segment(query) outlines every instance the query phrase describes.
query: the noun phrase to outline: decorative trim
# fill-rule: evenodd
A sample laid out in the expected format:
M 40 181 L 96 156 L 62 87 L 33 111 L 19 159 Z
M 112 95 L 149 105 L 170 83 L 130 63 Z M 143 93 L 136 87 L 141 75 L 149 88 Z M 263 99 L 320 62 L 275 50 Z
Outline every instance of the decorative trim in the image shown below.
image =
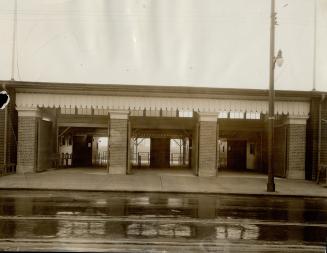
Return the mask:
M 243 112 L 262 113 L 266 114 L 268 111 L 268 100 L 253 100 L 231 99 L 188 98 L 182 97 L 178 98 L 168 97 L 116 96 L 112 96 L 64 94 L 20 93 L 16 93 L 16 105 L 19 107 L 40 107 L 63 108 L 71 108 L 75 107 L 80 108 L 85 108 L 117 110 L 161 110 L 159 109 L 170 111 L 180 110 L 217 113 L 220 112 Z M 275 114 L 301 115 L 308 115 L 310 110 L 310 102 L 298 101 L 275 101 Z

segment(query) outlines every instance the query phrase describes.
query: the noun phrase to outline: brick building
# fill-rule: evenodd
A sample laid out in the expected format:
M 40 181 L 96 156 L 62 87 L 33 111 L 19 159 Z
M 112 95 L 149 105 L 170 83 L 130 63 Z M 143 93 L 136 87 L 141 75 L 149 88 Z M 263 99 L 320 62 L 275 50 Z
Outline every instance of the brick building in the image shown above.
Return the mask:
M 0 159 L 0 163 L 16 163 L 17 173 L 33 173 L 53 168 L 54 157 L 60 156 L 60 166 L 85 167 L 103 166 L 111 174 L 128 174 L 144 166 L 154 170 L 165 168 L 190 170 L 196 176 L 216 176 L 218 171 L 225 170 L 267 172 L 267 128 L 268 94 L 267 90 L 143 86 L 68 84 L 60 83 L 2 82 L 11 95 L 11 101 L 6 110 L 0 110 Z M 322 164 L 327 164 L 327 123 L 320 119 L 327 119 L 327 101 L 320 92 L 289 91 L 276 91 L 273 161 L 275 175 L 280 177 L 312 180 L 316 179 L 319 159 Z

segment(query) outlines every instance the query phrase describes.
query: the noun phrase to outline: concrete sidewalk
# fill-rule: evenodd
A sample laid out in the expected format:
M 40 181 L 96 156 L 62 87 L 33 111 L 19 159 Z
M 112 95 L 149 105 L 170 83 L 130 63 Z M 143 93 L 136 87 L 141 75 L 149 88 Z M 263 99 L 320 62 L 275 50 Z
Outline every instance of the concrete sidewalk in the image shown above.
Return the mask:
M 288 196 L 323 197 L 327 197 L 327 189 L 322 186 L 310 181 L 275 178 L 276 188 L 276 193 L 270 193 L 266 192 L 267 176 L 258 174 L 232 173 L 219 173 L 217 177 L 209 178 L 198 177 L 191 174 L 191 172 L 179 172 L 175 173 L 146 171 L 140 172 L 130 175 L 108 175 L 104 169 L 85 168 L 76 168 L 72 169 L 67 169 L 53 170 L 40 173 L 19 175 L 17 174 L 5 176 L 0 178 L 0 189 L 9 189 L 68 190 L 99 191 L 116 191 L 139 192 L 167 192 L 190 193 L 209 193 L 232 194 L 246 194 L 265 195 Z

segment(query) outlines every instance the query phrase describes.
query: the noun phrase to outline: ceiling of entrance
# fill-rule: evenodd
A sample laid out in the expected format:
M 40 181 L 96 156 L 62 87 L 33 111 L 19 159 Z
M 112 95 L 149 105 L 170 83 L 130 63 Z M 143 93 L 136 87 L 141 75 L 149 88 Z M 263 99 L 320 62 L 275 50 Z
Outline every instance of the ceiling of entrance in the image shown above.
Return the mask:
M 192 133 L 190 130 L 172 129 L 133 129 L 132 132 L 132 137 L 137 138 L 169 138 L 174 139 L 174 138 L 178 139 L 180 138 L 191 137 Z
M 132 129 L 164 129 L 162 130 L 170 129 L 189 130 L 193 129 L 195 124 L 195 120 L 192 118 L 170 118 L 150 117 L 130 117 L 130 118 Z

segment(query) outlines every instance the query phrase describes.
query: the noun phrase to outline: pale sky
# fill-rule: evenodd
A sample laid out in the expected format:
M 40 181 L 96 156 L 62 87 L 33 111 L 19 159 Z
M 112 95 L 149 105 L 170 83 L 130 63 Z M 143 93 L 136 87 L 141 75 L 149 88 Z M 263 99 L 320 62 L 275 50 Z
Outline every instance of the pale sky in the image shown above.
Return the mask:
M 268 89 L 269 59 L 270 0 L 18 0 L 18 11 L 16 41 L 15 80 L 29 81 L 151 85 L 211 87 L 224 88 L 249 88 Z M 282 48 L 285 64 L 280 68 L 276 68 L 275 79 L 275 88 L 287 90 L 312 90 L 315 81 L 317 91 L 327 91 L 327 0 L 275 0 L 278 22 L 276 29 L 276 52 Z M 0 80 L 8 80 L 11 76 L 12 44 L 14 0 L 0 0 Z M 314 27 L 315 23 L 314 8 L 315 1 L 317 1 L 316 52 L 316 74 L 314 79 Z

